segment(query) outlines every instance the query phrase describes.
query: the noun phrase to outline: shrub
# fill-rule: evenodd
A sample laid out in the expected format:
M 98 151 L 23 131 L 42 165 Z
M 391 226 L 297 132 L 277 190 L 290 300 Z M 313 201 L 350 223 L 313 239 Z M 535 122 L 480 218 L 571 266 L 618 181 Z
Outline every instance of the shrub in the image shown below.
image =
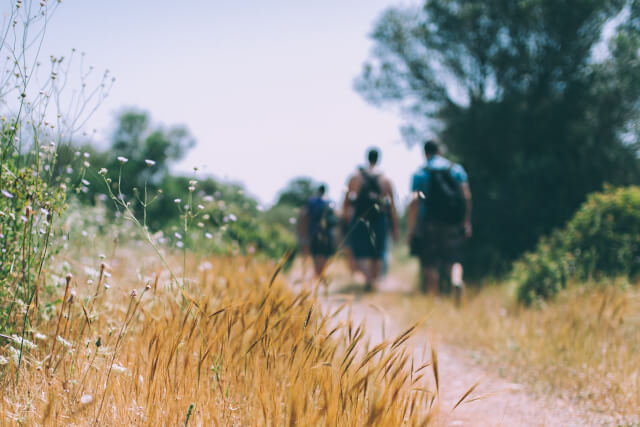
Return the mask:
M 61 2 L 22 0 L 9 3 L 0 26 L 0 57 L 2 61 L 3 76 L 0 80 L 0 206 L 0 331 L 4 334 L 21 329 L 23 337 L 34 318 L 33 313 L 38 307 L 38 296 L 48 283 L 44 273 L 53 250 L 60 242 L 56 240 L 53 222 L 64 208 L 65 192 L 71 182 L 66 169 L 62 174 L 57 166 L 58 154 L 61 146 L 69 142 L 107 95 L 114 80 L 106 72 L 100 77 L 83 67 L 84 60 L 73 61 L 74 56 L 85 56 L 73 50 L 67 57 L 50 55 L 48 62 L 41 59 L 49 22 Z M 89 158 L 85 155 L 81 162 L 84 169 L 90 167 Z M 78 79 L 68 79 L 70 75 L 82 76 Z
M 512 274 L 517 286 L 518 300 L 528 305 L 538 298 L 546 299 L 551 297 L 564 287 L 569 278 L 590 282 L 618 276 L 635 277 L 640 271 L 640 186 L 622 187 L 623 188 L 607 187 L 603 192 L 593 193 L 574 215 L 563 230 L 555 231 L 550 237 L 541 239 L 534 252 L 527 253 L 514 264 Z
M 621 188 L 607 187 L 604 192 L 592 194 L 569 222 L 565 239 L 566 251 L 575 258 L 576 275 L 581 279 L 588 279 L 622 275 L 627 276 L 633 276 L 640 272 L 640 187 L 634 186 Z
M 561 234 L 557 233 L 550 238 L 542 238 L 535 251 L 524 254 L 514 265 L 512 275 L 518 285 L 517 292 L 518 300 L 528 305 L 539 299 L 548 299 L 565 287 L 568 274 L 567 267 L 562 250 Z
M 0 187 L 2 191 L 0 198 L 0 279 L 0 322 L 3 332 L 11 331 L 17 319 L 34 301 L 43 266 L 51 250 L 53 220 L 64 208 L 65 193 L 60 186 L 48 185 L 37 172 L 34 164 L 20 165 L 21 156 L 11 156 L 5 150 L 10 146 L 5 143 L 7 134 L 6 129 L 0 136 L 3 142 L 2 157 L 5 159 L 0 170 Z

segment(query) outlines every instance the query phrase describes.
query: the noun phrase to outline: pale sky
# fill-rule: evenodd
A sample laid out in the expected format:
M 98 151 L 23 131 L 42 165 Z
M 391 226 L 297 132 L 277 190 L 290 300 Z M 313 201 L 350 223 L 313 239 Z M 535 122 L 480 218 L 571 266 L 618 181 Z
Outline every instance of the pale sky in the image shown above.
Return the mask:
M 401 143 L 399 131 L 400 118 L 394 111 L 381 111 L 367 104 L 353 89 L 353 83 L 372 45 L 368 37 L 375 20 L 386 7 L 404 2 L 389 0 L 330 0 L 316 1 L 284 0 L 210 1 L 140 0 L 64 0 L 51 22 L 43 54 L 66 54 L 72 48 L 86 52 L 86 61 L 99 70 L 109 69 L 117 80 L 110 96 L 89 122 L 89 127 L 98 129 L 96 143 L 108 137 L 116 113 L 124 107 L 131 106 L 149 111 L 155 122 L 165 125 L 185 124 L 198 144 L 175 169 L 188 172 L 196 165 L 200 173 L 243 183 L 248 191 L 264 203 L 271 203 L 289 180 L 302 175 L 326 182 L 333 200 L 342 198 L 346 177 L 363 161 L 367 147 L 378 146 L 382 151 L 382 168 L 393 181 L 400 200 L 407 198 L 411 173 L 423 162 L 418 146 L 410 150 Z

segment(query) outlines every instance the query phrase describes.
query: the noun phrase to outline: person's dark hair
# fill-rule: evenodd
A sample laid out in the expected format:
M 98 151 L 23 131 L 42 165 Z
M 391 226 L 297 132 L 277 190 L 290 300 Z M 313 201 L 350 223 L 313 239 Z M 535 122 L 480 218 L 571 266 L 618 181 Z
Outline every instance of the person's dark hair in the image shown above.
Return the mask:
M 369 149 L 367 154 L 367 158 L 370 164 L 373 165 L 377 164 L 377 163 L 379 159 L 379 150 L 375 148 L 371 148 L 373 149 Z
M 424 151 L 425 155 L 430 156 L 432 156 L 438 154 L 440 150 L 438 143 L 432 140 L 428 140 L 424 145 Z
M 326 191 L 326 185 L 324 184 L 320 184 L 317 190 L 317 191 L 320 196 L 324 195 Z

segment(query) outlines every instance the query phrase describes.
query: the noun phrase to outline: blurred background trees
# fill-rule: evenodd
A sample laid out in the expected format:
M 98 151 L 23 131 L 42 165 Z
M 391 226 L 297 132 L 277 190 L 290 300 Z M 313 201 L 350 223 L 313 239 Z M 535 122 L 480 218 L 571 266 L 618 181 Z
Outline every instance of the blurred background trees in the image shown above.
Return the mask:
M 590 192 L 602 188 L 603 183 L 621 185 L 637 182 L 640 172 L 638 159 L 640 90 L 640 0 L 531 0 L 515 2 L 508 0 L 429 0 L 419 7 L 392 7 L 382 14 L 371 33 L 375 46 L 355 84 L 357 90 L 374 105 L 397 107 L 407 120 L 401 131 L 408 143 L 418 143 L 435 136 L 448 148 L 448 155 L 461 162 L 469 173 L 474 199 L 474 232 L 468 266 L 475 275 L 502 271 L 522 252 L 533 247 L 540 236 L 565 223 Z

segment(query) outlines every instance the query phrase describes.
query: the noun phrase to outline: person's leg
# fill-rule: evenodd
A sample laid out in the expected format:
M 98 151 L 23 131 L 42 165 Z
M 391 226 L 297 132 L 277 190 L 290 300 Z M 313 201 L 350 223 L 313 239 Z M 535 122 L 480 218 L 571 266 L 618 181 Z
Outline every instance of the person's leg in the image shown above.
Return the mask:
M 463 227 L 454 226 L 447 228 L 444 240 L 444 256 L 446 261 L 455 304 L 461 305 L 464 289 L 463 274 L 462 259 L 463 261 L 464 231 Z
M 384 260 L 380 259 L 371 259 L 371 286 L 373 291 L 377 290 L 378 281 L 382 274 Z
M 437 295 L 439 290 L 439 271 L 437 266 L 426 265 L 422 267 L 421 284 L 422 291 L 430 294 L 431 295 Z
M 314 267 L 316 277 L 321 277 L 324 271 L 327 259 L 325 256 L 319 255 L 317 255 L 313 257 Z
M 462 286 L 463 284 L 463 268 L 461 263 L 454 263 L 451 267 L 451 271 L 450 269 L 451 275 L 451 282 L 453 286 Z
M 344 249 L 344 254 L 346 259 L 350 274 L 352 276 L 358 271 L 358 267 L 351 248 L 350 246 L 345 246 Z
M 361 269 L 365 277 L 365 292 L 369 292 L 373 291 L 374 283 L 374 261 L 370 258 L 366 258 L 361 261 Z
M 369 265 L 369 269 L 367 281 L 369 285 L 370 290 L 376 290 L 378 281 L 382 274 L 387 253 L 389 234 L 387 220 L 385 216 L 381 216 L 372 221 L 370 225 L 372 235 L 369 236 L 370 252 L 371 257 Z
M 456 305 L 460 305 L 462 301 L 464 290 L 463 273 L 463 269 L 462 264 L 458 262 L 453 264 L 450 270 L 450 274 L 452 289 L 454 297 L 454 301 Z

